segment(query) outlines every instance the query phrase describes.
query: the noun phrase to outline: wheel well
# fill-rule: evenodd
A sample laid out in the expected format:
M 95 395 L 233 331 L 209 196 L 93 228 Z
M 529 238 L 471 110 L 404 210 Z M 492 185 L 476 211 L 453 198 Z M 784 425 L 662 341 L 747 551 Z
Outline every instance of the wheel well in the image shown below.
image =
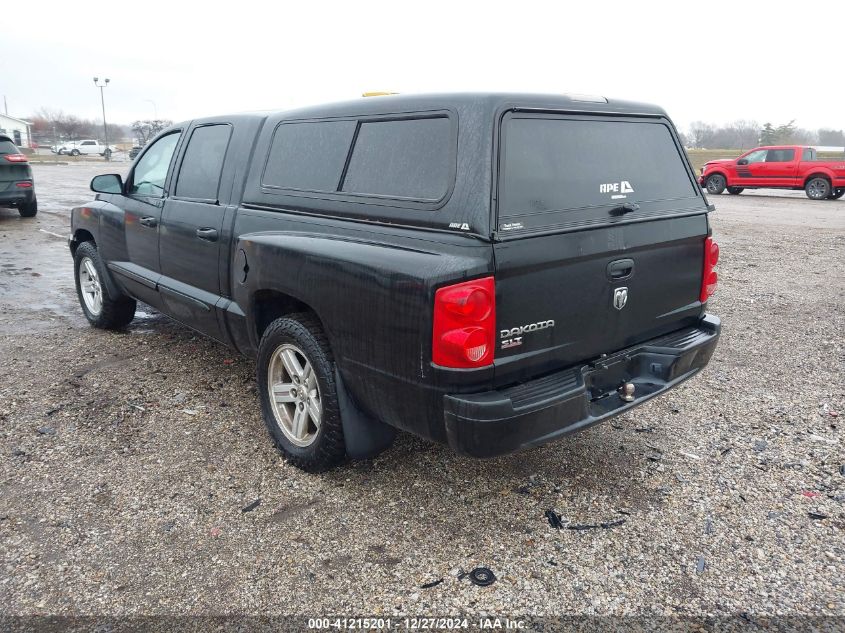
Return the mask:
M 71 250 L 74 255 L 76 250 L 80 243 L 89 241 L 94 242 L 94 238 L 92 234 L 88 231 L 84 229 L 79 229 L 75 232 L 73 241 L 71 245 Z
M 813 173 L 806 177 L 804 183 L 805 188 L 807 183 L 814 178 L 818 177 L 827 180 L 830 185 L 831 183 L 831 178 L 827 174 L 823 173 Z
M 713 171 L 706 175 L 705 182 L 711 177 L 715 175 L 721 176 L 721 177 L 725 179 L 725 180 L 727 184 L 727 176 L 724 172 L 718 171 Z
M 273 290 L 262 290 L 255 293 L 253 300 L 253 310 L 256 340 L 260 340 L 267 327 L 276 319 L 285 315 L 300 312 L 309 312 L 319 319 L 315 311 L 305 303 L 289 295 Z

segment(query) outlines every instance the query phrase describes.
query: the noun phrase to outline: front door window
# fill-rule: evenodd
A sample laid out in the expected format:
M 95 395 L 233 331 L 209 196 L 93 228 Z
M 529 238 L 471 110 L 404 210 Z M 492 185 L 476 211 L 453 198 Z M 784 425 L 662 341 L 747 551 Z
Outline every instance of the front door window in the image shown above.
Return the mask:
M 164 187 L 170 163 L 180 136 L 179 132 L 174 132 L 161 138 L 148 148 L 135 167 L 129 189 L 129 195 L 153 197 L 164 197 Z

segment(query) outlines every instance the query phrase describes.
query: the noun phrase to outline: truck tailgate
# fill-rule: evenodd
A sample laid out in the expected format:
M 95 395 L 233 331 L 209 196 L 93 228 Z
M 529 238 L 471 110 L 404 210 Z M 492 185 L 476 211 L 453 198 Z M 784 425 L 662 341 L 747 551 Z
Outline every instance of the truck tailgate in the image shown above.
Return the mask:
M 566 233 L 500 243 L 494 247 L 497 269 L 497 318 L 496 383 L 500 385 L 521 380 L 621 349 L 636 343 L 696 323 L 702 310 L 699 295 L 703 264 L 703 245 L 707 232 L 707 222 L 704 214 L 592 229 L 587 232 Z

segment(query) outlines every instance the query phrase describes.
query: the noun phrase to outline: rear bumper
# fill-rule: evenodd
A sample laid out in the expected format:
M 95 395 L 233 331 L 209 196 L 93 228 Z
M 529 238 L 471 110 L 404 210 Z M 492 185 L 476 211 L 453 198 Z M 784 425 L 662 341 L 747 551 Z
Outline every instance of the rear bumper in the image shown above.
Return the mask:
M 34 187 L 25 189 L 13 187 L 6 191 L 0 191 L 0 204 L 1 206 L 31 202 L 35 195 L 34 191 Z
M 720 336 L 720 321 L 716 316 L 706 315 L 696 327 L 683 329 L 614 353 L 589 364 L 570 368 L 545 377 L 504 389 L 474 394 L 448 395 L 444 397 L 446 431 L 449 444 L 455 451 L 477 457 L 487 457 L 510 453 L 523 448 L 540 445 L 622 413 L 662 393 L 694 375 L 708 363 Z M 632 382 L 636 386 L 635 399 L 631 402 L 623 401 L 615 391 L 623 382 Z

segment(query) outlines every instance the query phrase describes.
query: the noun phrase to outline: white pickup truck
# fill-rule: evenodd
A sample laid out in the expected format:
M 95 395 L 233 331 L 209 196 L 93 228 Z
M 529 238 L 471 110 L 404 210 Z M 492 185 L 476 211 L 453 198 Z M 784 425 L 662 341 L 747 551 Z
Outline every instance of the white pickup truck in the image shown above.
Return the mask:
M 70 155 L 74 156 L 85 155 L 95 155 L 105 156 L 112 153 L 115 149 L 113 145 L 108 146 L 102 145 L 98 140 L 86 139 L 88 140 L 68 141 L 55 146 L 54 152 L 60 155 Z

